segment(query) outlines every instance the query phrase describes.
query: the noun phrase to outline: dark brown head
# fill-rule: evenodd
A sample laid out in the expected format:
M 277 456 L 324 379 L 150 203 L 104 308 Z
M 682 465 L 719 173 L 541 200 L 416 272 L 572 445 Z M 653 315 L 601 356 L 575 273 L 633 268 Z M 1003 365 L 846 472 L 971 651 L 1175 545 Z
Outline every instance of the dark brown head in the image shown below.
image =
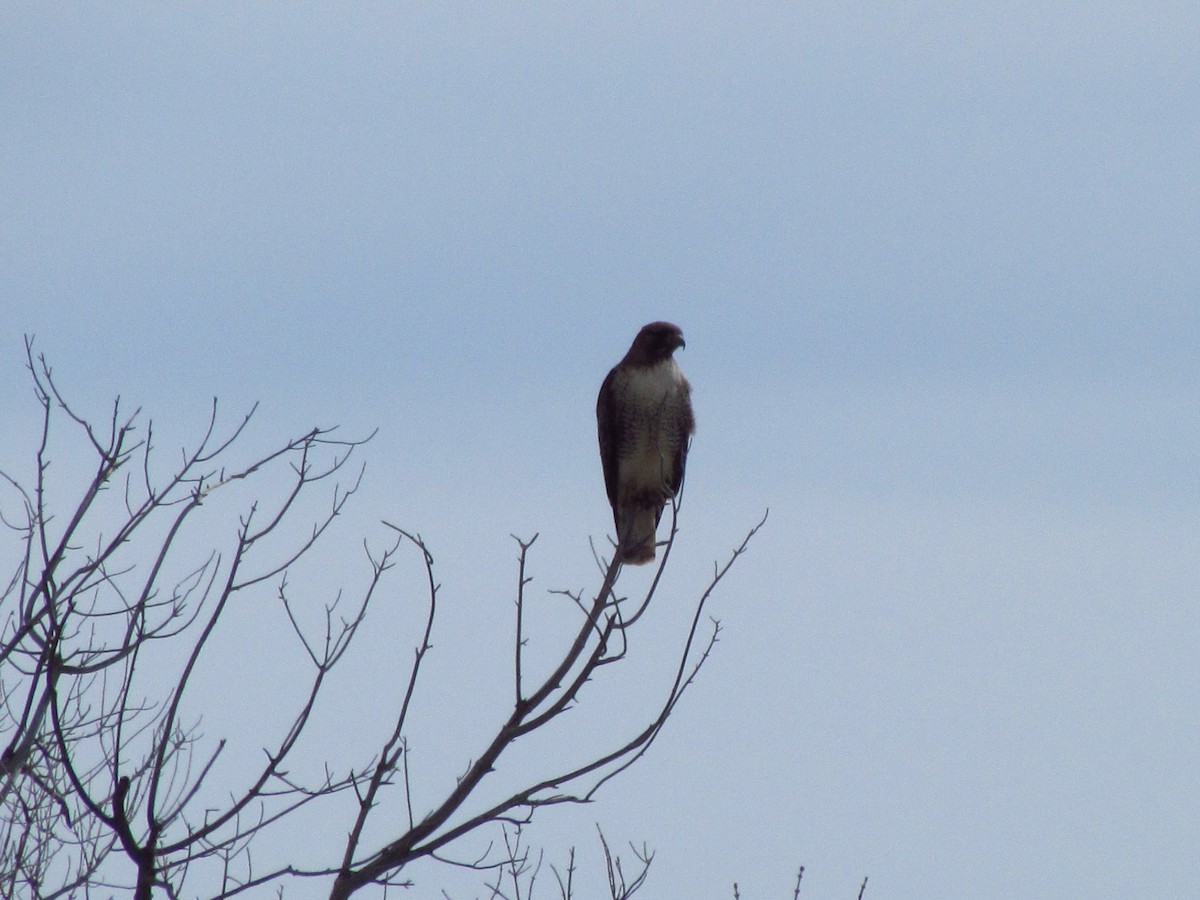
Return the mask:
M 672 323 L 657 321 L 645 325 L 636 336 L 623 362 L 636 365 L 654 365 L 671 357 L 675 349 L 686 346 L 680 328 Z

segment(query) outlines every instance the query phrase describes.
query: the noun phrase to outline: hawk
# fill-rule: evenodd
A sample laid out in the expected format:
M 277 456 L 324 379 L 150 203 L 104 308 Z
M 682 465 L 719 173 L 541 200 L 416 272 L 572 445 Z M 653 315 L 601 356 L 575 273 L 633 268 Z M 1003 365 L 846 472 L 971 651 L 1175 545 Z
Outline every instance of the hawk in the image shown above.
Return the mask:
M 690 398 L 691 388 L 673 357 L 674 349 L 686 346 L 680 328 L 668 322 L 653 322 L 642 327 L 623 359 L 609 372 L 599 391 L 596 408 L 600 454 L 608 497 L 613 510 L 617 539 L 617 557 L 622 563 L 643 564 L 655 559 L 656 530 L 665 503 L 678 492 L 682 484 L 690 437 L 694 431 L 694 418 Z

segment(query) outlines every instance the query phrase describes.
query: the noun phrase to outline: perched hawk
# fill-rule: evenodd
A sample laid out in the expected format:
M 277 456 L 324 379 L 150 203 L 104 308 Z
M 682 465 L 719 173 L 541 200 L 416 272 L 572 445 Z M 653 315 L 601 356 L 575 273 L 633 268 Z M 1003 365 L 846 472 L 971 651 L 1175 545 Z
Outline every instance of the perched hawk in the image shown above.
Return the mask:
M 665 503 L 681 488 L 690 436 L 695 431 L 689 384 L 672 356 L 675 349 L 686 346 L 680 328 L 668 322 L 654 322 L 642 327 L 624 358 L 609 373 L 598 392 L 597 409 L 599 447 L 608 497 L 613 509 L 618 544 L 617 553 L 621 563 L 644 564 L 655 558 L 656 530 Z

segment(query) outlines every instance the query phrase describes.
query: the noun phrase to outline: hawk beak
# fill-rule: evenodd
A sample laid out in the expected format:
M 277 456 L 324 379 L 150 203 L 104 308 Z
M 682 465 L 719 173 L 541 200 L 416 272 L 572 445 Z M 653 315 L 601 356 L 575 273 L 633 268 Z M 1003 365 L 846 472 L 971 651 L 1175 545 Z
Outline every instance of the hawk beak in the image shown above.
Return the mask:
M 679 348 L 684 349 L 686 348 L 686 343 L 682 336 L 679 339 L 679 345 L 678 343 Z

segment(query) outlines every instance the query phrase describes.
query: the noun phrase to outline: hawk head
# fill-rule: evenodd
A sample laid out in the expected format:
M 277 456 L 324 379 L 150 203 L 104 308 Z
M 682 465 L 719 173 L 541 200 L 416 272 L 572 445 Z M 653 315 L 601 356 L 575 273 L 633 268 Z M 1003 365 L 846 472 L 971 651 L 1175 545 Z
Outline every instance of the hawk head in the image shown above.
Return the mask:
M 676 348 L 686 347 L 680 327 L 668 322 L 658 321 L 645 325 L 638 333 L 624 361 L 636 365 L 653 365 L 670 358 Z

